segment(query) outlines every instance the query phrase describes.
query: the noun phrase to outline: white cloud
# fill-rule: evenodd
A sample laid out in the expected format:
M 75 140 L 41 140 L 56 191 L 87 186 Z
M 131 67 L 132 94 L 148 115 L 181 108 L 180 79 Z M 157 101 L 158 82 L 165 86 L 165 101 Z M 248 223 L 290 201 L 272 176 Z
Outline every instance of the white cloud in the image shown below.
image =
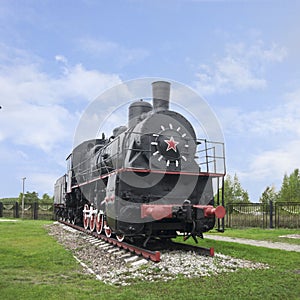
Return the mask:
M 48 172 L 36 172 L 28 173 L 26 176 L 26 190 L 30 190 L 37 191 L 39 194 L 40 199 L 42 197 L 44 193 L 46 193 L 50 195 L 53 195 L 54 184 L 56 181 L 58 177 L 56 173 L 47 171 Z
M 76 121 L 75 117 L 69 113 L 66 109 L 61 106 L 55 105 L 41 106 L 25 103 L 19 105 L 17 109 L 9 109 L 3 112 L 0 122 L 2 131 L 5 139 L 8 139 L 17 145 L 26 145 L 41 149 L 48 154 L 50 152 L 55 148 L 56 144 L 70 139 L 69 135 L 72 136 L 72 129 L 70 125 L 75 123 Z
M 244 43 L 228 44 L 225 49 L 225 56 L 220 58 L 216 58 L 211 65 L 203 64 L 199 66 L 199 70 L 196 74 L 196 80 L 194 84 L 199 92 L 203 95 L 207 95 L 217 93 L 228 93 L 236 90 L 259 89 L 265 88 L 267 86 L 267 82 L 263 75 L 267 63 L 281 62 L 286 57 L 287 53 L 286 49 L 275 44 L 268 47 L 266 47 L 262 41 L 258 40 L 253 45 L 249 46 Z
M 67 59 L 61 55 L 56 55 L 56 60 L 64 64 L 63 71 L 55 76 L 50 76 L 41 70 L 42 65 L 39 60 L 29 61 L 27 55 L 23 51 L 16 49 L 12 49 L 12 53 L 22 53 L 12 61 L 8 53 L 0 66 L 0 97 L 2 106 L 0 122 L 0 134 L 1 140 L 7 139 L 16 144 L 33 146 L 47 152 L 54 148 L 56 144 L 67 139 L 72 139 L 74 129 L 78 120 L 78 115 L 75 103 L 80 104 L 82 108 L 91 100 L 97 96 L 100 92 L 120 82 L 120 78 L 116 75 L 112 74 L 103 74 L 96 70 L 88 70 L 81 65 L 67 66 Z
M 101 40 L 97 39 L 89 38 L 83 38 L 81 39 L 80 40 L 80 44 L 82 49 L 88 52 L 90 52 L 94 54 L 100 54 L 109 53 L 109 52 L 118 50 L 120 47 L 118 44 L 110 41 Z
M 79 44 L 81 49 L 85 52 L 94 57 L 109 58 L 111 62 L 117 64 L 119 68 L 135 62 L 143 60 L 149 56 L 149 50 L 142 48 L 129 48 L 114 42 L 101 39 L 89 38 L 83 38 L 79 40 Z
M 300 167 L 300 158 L 299 154 L 300 144 L 300 138 L 296 139 L 298 140 L 291 141 L 287 143 L 279 145 L 279 147 L 275 149 L 269 150 L 264 151 L 259 154 L 254 156 L 252 162 L 249 167 L 249 171 L 248 176 L 250 175 L 259 180 L 267 178 L 274 180 L 278 180 L 282 179 L 285 173 L 291 173 L 295 169 Z
M 55 57 L 56 61 L 64 63 L 66 65 L 68 62 L 67 58 L 62 55 L 56 55 Z
M 63 72 L 56 77 L 52 77 L 40 70 L 40 66 L 36 64 L 29 64 L 19 64 L 11 66 L 0 66 L 0 88 L 1 98 L 4 104 L 11 105 L 27 102 L 43 105 L 58 103 L 65 103 L 71 99 L 84 102 L 92 99 L 97 96 L 99 92 L 120 82 L 120 78 L 116 75 L 112 74 L 103 74 L 96 70 L 88 70 L 79 64 L 69 67 L 64 67 Z
M 255 62 L 259 64 L 265 61 L 270 62 L 282 62 L 286 58 L 287 54 L 287 49 L 276 44 L 277 43 L 273 43 L 267 48 L 262 40 L 258 39 L 250 46 L 244 43 L 234 43 L 226 45 L 226 51 L 227 55 L 234 56 L 241 58 L 249 62 Z
M 266 176 L 270 176 L 280 178 L 282 178 L 283 174 L 292 172 L 296 168 L 300 168 L 300 157 L 299 153 L 300 147 L 300 90 L 296 90 L 296 91 L 286 94 L 284 104 L 280 105 L 273 110 L 268 112 L 269 116 L 268 118 L 256 118 L 253 126 L 257 128 L 265 128 L 265 135 L 266 140 L 273 140 L 277 141 L 275 149 L 269 149 L 261 152 L 253 157 L 253 161 L 250 166 L 251 172 L 257 173 L 257 177 Z
M 83 100 L 92 100 L 101 92 L 117 84 L 122 83 L 118 75 L 101 73 L 96 70 L 87 70 L 80 64 L 78 64 L 73 67 L 67 69 L 63 77 L 56 84 L 61 87 L 63 91 L 62 96 L 66 97 L 70 96 L 83 98 Z
M 219 115 L 224 129 L 228 134 L 239 135 L 250 135 L 255 138 L 268 138 L 266 139 L 276 138 L 279 140 L 281 136 L 285 139 L 290 138 L 300 137 L 300 90 L 284 95 L 282 101 L 276 106 L 264 110 L 244 111 L 242 108 L 230 107 L 223 108 Z
M 299 153 L 300 147 L 300 89 L 283 95 L 281 103 L 267 110 L 254 111 L 250 112 L 235 108 L 226 108 L 219 112 L 219 115 L 225 132 L 225 136 L 228 142 L 227 146 L 230 150 L 230 163 L 229 168 L 238 174 L 244 186 L 249 187 L 252 192 L 252 198 L 255 202 L 259 197 L 258 192 L 262 192 L 267 185 L 275 184 L 278 190 L 281 185 L 282 179 L 285 173 L 289 174 L 295 169 L 300 167 L 300 157 Z
M 66 57 L 60 54 L 56 55 L 54 59 L 59 63 L 57 72 L 47 73 L 43 70 L 44 63 L 42 59 L 23 50 L 0 44 L 0 104 L 2 108 L 0 112 L 0 136 L 1 146 L 0 151 L 2 159 L 2 175 L 9 174 L 1 180 L 6 186 L 0 190 L 8 195 L 14 192 L 19 184 L 19 178 L 26 175 L 29 189 L 38 191 L 42 194 L 46 192 L 52 194 L 54 180 L 65 172 L 65 158 L 72 146 L 75 128 L 80 118 L 80 113 L 90 101 L 103 91 L 121 82 L 119 75 L 102 73 L 97 70 L 90 70 L 80 64 L 70 65 Z

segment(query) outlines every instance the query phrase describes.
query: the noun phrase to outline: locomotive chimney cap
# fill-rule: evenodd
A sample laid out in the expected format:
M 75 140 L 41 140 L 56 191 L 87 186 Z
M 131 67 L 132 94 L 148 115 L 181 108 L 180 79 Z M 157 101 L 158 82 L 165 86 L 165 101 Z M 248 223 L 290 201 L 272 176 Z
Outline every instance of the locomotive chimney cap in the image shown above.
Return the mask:
M 156 81 L 152 83 L 153 103 L 154 112 L 155 111 L 167 110 L 169 109 L 170 89 L 170 82 L 164 81 Z

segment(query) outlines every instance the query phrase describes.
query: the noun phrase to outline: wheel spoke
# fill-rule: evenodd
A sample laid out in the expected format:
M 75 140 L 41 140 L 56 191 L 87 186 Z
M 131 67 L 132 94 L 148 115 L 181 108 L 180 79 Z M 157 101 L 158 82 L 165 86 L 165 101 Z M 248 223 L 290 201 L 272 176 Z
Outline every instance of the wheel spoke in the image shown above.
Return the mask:
M 87 230 L 89 226 L 89 208 L 87 204 L 84 205 L 83 220 L 84 228 Z
M 108 238 L 111 237 L 112 232 L 110 227 L 109 227 L 106 222 L 105 220 L 104 225 L 105 234 Z
M 89 222 L 90 230 L 93 232 L 95 229 L 95 225 L 96 217 L 93 213 L 90 218 L 90 224 Z
M 99 235 L 102 232 L 104 224 L 104 218 L 103 214 L 99 213 L 98 214 L 96 220 L 96 230 Z

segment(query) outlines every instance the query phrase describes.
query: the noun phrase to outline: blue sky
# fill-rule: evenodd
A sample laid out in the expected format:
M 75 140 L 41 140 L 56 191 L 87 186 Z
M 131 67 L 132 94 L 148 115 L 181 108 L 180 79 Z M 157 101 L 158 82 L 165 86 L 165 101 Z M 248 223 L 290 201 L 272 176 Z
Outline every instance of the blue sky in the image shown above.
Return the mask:
M 21 177 L 26 177 L 26 190 L 52 194 L 54 181 L 65 172 L 65 159 L 72 147 L 75 129 L 84 110 L 97 96 L 107 89 L 127 80 L 145 77 L 161 77 L 180 82 L 194 89 L 205 99 L 217 116 L 222 127 L 226 144 L 227 168 L 229 174 L 237 173 L 243 187 L 248 191 L 252 201 L 256 202 L 266 187 L 273 184 L 279 189 L 284 175 L 300 167 L 300 38 L 299 1 L 255 1 L 209 1 L 185 0 L 145 1 L 129 0 L 117 1 L 71 0 L 59 1 L 1 0 L 0 5 L 0 124 L 0 197 L 18 196 L 22 186 Z

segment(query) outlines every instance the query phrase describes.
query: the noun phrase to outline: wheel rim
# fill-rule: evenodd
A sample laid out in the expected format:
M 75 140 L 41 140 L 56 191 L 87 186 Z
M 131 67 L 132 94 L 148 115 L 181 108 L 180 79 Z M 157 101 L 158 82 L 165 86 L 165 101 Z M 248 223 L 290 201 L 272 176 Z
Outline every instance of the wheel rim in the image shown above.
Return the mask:
M 89 220 L 88 213 L 84 212 L 83 214 L 83 218 L 84 228 L 87 229 L 88 229 L 89 224 Z M 89 208 L 87 204 L 84 206 L 84 210 L 89 210 Z
M 103 229 L 103 222 L 104 224 L 103 220 L 104 222 L 103 214 L 98 213 L 100 214 L 97 215 L 96 222 L 96 230 L 99 235 L 102 231 Z
M 122 242 L 124 240 L 125 236 L 126 235 L 120 234 L 118 235 L 116 235 L 117 240 L 120 242 Z
M 105 230 L 105 234 L 109 239 L 111 236 L 112 232 L 110 228 L 107 224 L 105 220 L 104 228 Z
M 95 227 L 95 222 L 96 216 L 93 214 L 90 218 L 90 230 L 93 231 L 94 231 Z

